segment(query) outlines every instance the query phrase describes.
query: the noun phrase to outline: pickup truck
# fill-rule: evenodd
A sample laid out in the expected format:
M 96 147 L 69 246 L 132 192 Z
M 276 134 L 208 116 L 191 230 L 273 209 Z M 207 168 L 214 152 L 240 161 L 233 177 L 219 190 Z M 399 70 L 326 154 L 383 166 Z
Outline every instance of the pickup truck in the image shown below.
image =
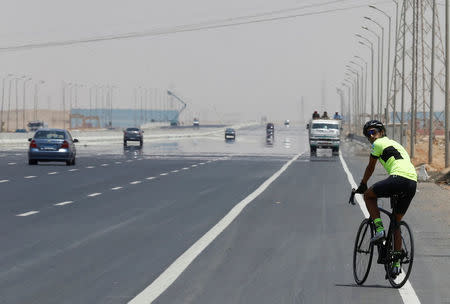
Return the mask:
M 340 120 L 317 119 L 313 119 L 308 123 L 307 127 L 309 130 L 309 140 L 311 155 L 315 155 L 318 148 L 331 148 L 334 155 L 339 153 L 340 137 Z

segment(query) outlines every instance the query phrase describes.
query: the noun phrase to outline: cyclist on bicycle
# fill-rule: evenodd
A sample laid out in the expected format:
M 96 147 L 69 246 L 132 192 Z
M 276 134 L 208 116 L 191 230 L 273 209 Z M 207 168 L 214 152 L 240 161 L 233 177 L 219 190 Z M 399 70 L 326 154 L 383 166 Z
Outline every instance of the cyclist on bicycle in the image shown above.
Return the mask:
M 374 243 L 382 242 L 385 238 L 385 232 L 377 204 L 377 197 L 390 197 L 395 194 L 400 195 L 396 208 L 392 211 L 395 215 L 397 222 L 401 221 L 409 206 L 416 192 L 417 178 L 416 170 L 403 146 L 387 137 L 384 125 L 379 120 L 371 120 L 366 123 L 363 128 L 363 133 L 368 139 L 372 145 L 370 159 L 360 184 L 356 192 L 364 195 L 365 204 L 376 228 L 375 236 L 370 241 Z M 390 176 L 382 181 L 377 182 L 369 188 L 367 188 L 367 183 L 375 168 L 378 159 Z M 401 255 L 402 246 L 401 239 L 401 231 L 397 229 L 394 234 L 394 249 L 396 254 Z M 400 263 L 398 260 L 394 265 L 393 272 L 400 274 Z

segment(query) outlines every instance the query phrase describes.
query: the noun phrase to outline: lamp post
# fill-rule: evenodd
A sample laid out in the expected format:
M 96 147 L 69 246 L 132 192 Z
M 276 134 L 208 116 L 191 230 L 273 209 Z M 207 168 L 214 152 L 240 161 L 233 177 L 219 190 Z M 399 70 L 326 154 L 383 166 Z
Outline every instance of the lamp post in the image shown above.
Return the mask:
M 39 102 L 38 97 L 39 85 L 45 83 L 45 81 L 41 80 L 40 80 L 35 83 L 34 92 L 34 118 L 33 118 L 36 122 L 37 118 L 37 114 L 38 102 Z
M 3 78 L 2 85 L 2 99 L 1 103 L 0 120 L 0 132 L 3 132 L 3 126 L 4 122 L 3 118 L 4 110 L 5 92 L 5 83 L 7 79 L 13 76 L 13 74 L 8 74 Z
M 363 29 L 368 31 L 374 35 L 377 39 L 377 46 L 378 50 L 377 55 L 378 59 L 377 68 L 377 109 L 376 113 L 377 113 L 376 118 L 379 119 L 380 108 L 381 98 L 381 89 L 380 91 L 381 83 L 380 78 L 382 66 L 381 55 L 381 49 L 380 36 L 374 31 L 364 26 Z
M 390 56 L 391 50 L 390 52 L 391 46 L 391 16 L 387 14 L 387 13 L 372 5 L 369 5 L 369 7 L 378 11 L 388 18 L 388 46 L 387 67 L 387 75 L 386 96 L 386 106 L 387 110 L 386 117 L 386 124 L 390 123 L 389 122 L 389 88 L 390 60 Z
M 15 129 L 17 130 L 19 127 L 19 106 L 18 89 L 18 81 L 21 80 L 25 80 L 27 76 L 22 76 L 20 77 L 15 79 L 15 92 L 16 106 L 15 113 L 16 111 L 15 124 Z
M 380 61 L 381 65 L 380 70 L 380 87 L 379 106 L 379 110 L 378 114 L 379 118 L 377 119 L 381 119 L 382 115 L 382 109 L 383 83 L 383 78 L 384 58 L 384 28 L 381 24 L 374 20 L 369 17 L 364 17 L 365 19 L 370 21 L 377 25 L 381 30 L 381 57 Z
M 355 132 L 356 134 L 357 126 L 357 118 L 359 115 L 358 111 L 357 110 L 359 101 L 360 91 L 360 81 L 359 83 L 360 76 L 358 71 L 354 70 L 351 66 L 347 65 L 346 66 L 349 72 L 353 73 L 356 77 L 356 88 L 354 94 L 354 103 L 353 107 L 354 109 L 354 124 Z
M 32 78 L 31 77 L 24 79 L 23 88 L 23 119 L 22 117 L 23 123 L 23 128 L 24 130 L 26 125 L 25 122 L 26 119 L 25 114 L 26 98 L 26 86 L 27 82 L 32 80 Z
M 359 41 L 360 44 L 369 48 L 371 52 L 371 120 L 373 120 L 374 112 L 374 55 L 373 44 L 371 41 L 364 37 L 358 34 L 356 35 L 361 38 L 366 39 L 369 44 L 367 44 L 361 41 Z
M 357 63 L 354 61 L 350 61 L 350 64 L 352 64 L 356 66 L 361 69 L 361 73 L 360 76 L 361 80 L 360 85 L 360 99 L 356 106 L 357 112 L 358 114 L 356 122 L 357 124 L 361 125 L 361 116 L 362 112 L 363 104 L 365 101 L 365 97 L 364 97 L 366 94 L 364 86 L 364 67 L 358 63 Z
M 354 56 L 354 57 L 362 61 L 363 64 L 364 62 L 365 70 L 365 83 L 364 81 L 365 91 L 363 105 L 361 110 L 364 115 L 365 118 L 366 114 L 367 97 L 368 89 L 368 84 L 367 86 L 368 78 L 368 64 L 366 60 L 361 57 L 357 55 Z

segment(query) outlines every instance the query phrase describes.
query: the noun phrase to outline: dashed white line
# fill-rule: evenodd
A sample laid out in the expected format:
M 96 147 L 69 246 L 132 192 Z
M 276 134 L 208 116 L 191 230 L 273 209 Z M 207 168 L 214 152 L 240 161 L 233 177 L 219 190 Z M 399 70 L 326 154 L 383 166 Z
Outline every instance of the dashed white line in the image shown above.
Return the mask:
M 188 167 L 184 167 L 184 168 L 181 169 L 183 170 L 188 170 L 189 168 Z
M 175 173 L 179 172 L 179 170 L 173 170 L 170 172 Z
M 101 166 L 105 167 L 110 165 L 108 164 L 102 164 Z
M 19 216 L 23 217 L 39 213 L 39 211 L 30 211 L 25 213 L 19 214 L 16 215 Z
M 16 165 L 16 163 L 14 162 L 9 162 L 8 165 Z
M 70 172 L 78 171 L 80 169 L 69 169 L 71 170 L 67 170 Z
M 0 183 L 4 183 L 9 182 L 9 180 L 0 180 Z
M 135 184 L 139 184 L 143 182 L 141 181 L 134 181 L 132 182 L 129 183 L 133 185 Z
M 162 173 L 159 175 L 163 176 L 168 175 L 168 173 Z
M 86 196 L 90 197 L 93 197 L 101 195 L 103 193 L 93 193 Z
M 58 174 L 58 172 L 49 172 L 48 175 L 53 175 Z
M 111 188 L 111 190 L 118 190 L 124 188 L 120 186 L 116 187 Z
M 90 169 L 95 168 L 95 166 L 87 166 L 86 168 Z
M 72 201 L 64 201 L 66 202 L 62 202 L 54 204 L 56 206 L 62 206 L 66 205 L 71 204 L 74 202 Z
M 116 162 L 114 163 L 116 164 L 121 164 L 123 162 L 118 161 Z
M 37 176 L 26 176 L 23 178 L 28 179 L 34 178 Z
M 145 179 L 150 180 L 152 180 L 156 178 L 157 177 L 148 177 Z
M 128 160 L 125 162 L 132 162 L 132 160 Z
M 151 303 L 163 293 L 184 271 L 209 244 L 215 240 L 234 220 L 242 211 L 242 210 L 256 198 L 280 176 L 293 162 L 297 160 L 300 154 L 298 154 L 285 164 L 275 173 L 257 188 L 254 192 L 250 194 L 240 202 L 233 207 L 221 220 L 180 256 L 165 270 L 146 288 L 128 303 L 132 304 Z
M 191 165 L 191 167 L 198 167 L 196 166 L 198 165 L 195 164 Z
M 203 162 L 201 163 L 198 164 L 200 165 L 205 165 L 205 163 Z

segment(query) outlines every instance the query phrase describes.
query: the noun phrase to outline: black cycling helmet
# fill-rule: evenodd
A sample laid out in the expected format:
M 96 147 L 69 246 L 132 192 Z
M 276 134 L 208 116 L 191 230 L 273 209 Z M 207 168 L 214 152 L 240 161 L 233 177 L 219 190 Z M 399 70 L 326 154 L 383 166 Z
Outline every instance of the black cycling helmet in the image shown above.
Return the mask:
M 371 120 L 367 122 L 366 123 L 363 128 L 363 132 L 364 136 L 368 137 L 367 131 L 371 128 L 375 128 L 379 130 L 384 132 L 385 135 L 385 128 L 383 124 L 383 123 L 378 120 Z

